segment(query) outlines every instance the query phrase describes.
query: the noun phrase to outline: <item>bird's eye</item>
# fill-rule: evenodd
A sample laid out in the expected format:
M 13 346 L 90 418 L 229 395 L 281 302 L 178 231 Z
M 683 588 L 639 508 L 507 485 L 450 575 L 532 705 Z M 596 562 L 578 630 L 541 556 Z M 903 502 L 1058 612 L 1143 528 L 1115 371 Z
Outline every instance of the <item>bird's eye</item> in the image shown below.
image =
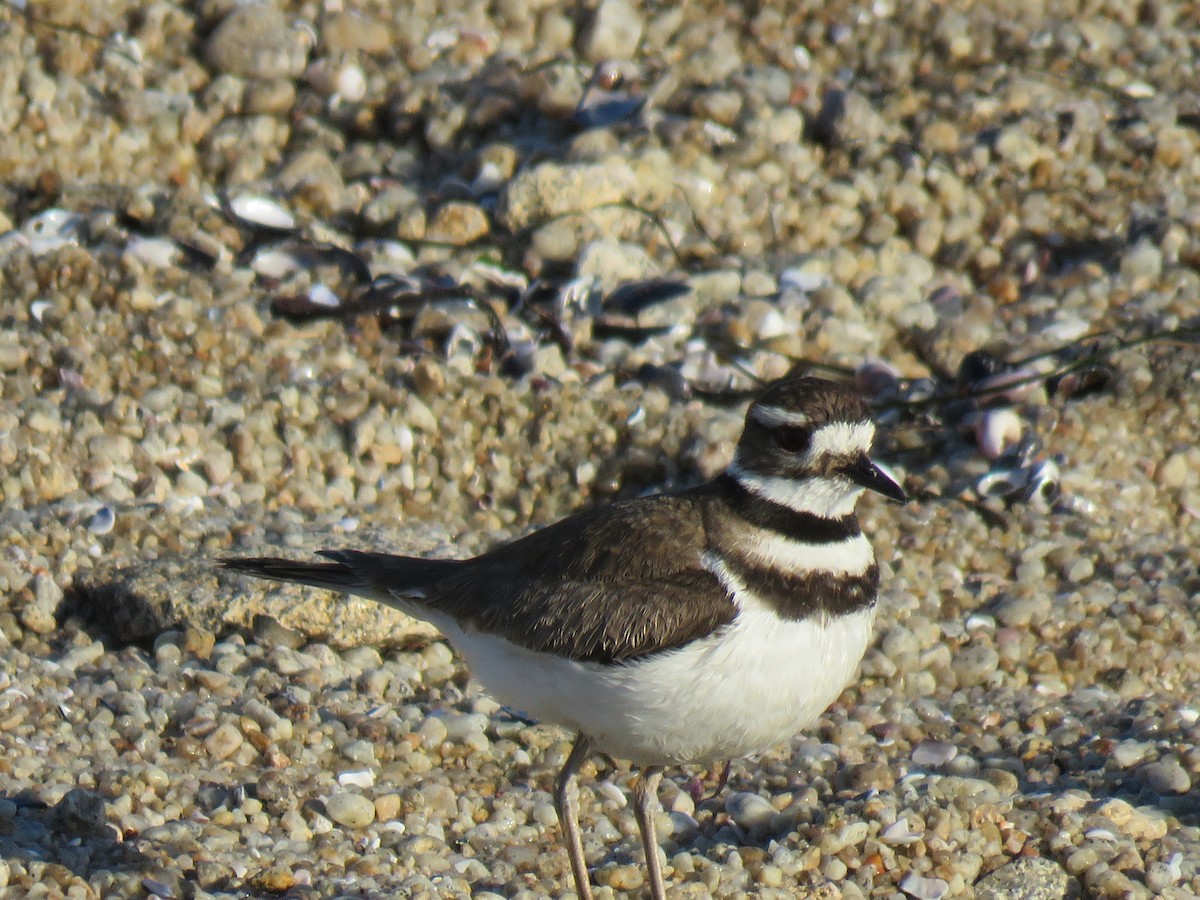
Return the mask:
M 811 436 L 811 431 L 805 427 L 785 426 L 777 427 L 774 431 L 774 436 L 778 446 L 786 452 L 798 454 L 806 452 L 810 446 Z

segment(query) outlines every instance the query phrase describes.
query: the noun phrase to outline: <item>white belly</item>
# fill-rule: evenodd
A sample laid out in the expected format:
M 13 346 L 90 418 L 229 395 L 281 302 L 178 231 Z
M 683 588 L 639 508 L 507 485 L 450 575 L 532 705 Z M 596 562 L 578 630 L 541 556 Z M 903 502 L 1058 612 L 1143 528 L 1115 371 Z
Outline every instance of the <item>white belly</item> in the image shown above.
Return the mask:
M 501 702 L 540 721 L 560 724 L 588 735 L 600 751 L 642 765 L 705 763 L 761 752 L 782 743 L 816 719 L 849 683 L 870 639 L 874 615 L 873 608 L 830 620 L 784 621 L 758 602 L 742 600 L 737 620 L 718 634 L 643 660 L 617 665 L 572 661 L 525 649 L 502 638 L 461 629 L 451 622 L 436 622 L 465 658 L 472 671 Z

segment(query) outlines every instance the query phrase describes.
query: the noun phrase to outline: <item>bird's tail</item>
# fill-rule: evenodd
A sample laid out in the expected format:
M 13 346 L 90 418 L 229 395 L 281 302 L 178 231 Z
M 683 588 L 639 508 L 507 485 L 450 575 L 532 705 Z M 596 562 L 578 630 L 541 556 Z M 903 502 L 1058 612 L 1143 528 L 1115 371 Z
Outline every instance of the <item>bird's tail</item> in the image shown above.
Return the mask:
M 461 562 L 454 560 L 437 560 L 349 550 L 322 550 L 317 553 L 333 562 L 311 563 L 272 557 L 226 558 L 219 561 L 223 568 L 262 578 L 289 582 L 360 595 L 394 605 L 398 601 L 421 601 L 434 583 L 451 574 Z

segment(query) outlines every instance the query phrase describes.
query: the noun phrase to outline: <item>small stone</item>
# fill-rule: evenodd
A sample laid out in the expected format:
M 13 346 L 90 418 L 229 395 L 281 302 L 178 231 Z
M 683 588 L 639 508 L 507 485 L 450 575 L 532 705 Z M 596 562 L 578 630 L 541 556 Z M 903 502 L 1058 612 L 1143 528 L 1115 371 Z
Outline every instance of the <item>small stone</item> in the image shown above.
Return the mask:
M 476 713 L 447 713 L 440 717 L 446 729 L 446 739 L 452 741 L 462 741 L 471 736 L 481 734 L 486 730 L 489 720 L 487 716 Z
M 385 21 L 356 12 L 346 11 L 328 13 L 324 18 L 321 34 L 322 42 L 327 50 L 336 55 L 358 51 L 369 54 L 381 54 L 389 52 L 393 47 L 393 37 Z
M 959 649 L 952 658 L 951 665 L 960 687 L 968 687 L 986 684 L 996 675 L 999 663 L 999 653 L 991 646 L 984 643 L 972 643 Z
M 438 396 L 446 389 L 446 377 L 443 364 L 429 356 L 423 356 L 414 364 L 411 377 L 416 390 L 422 397 L 431 398 Z
M 372 800 L 357 793 L 345 792 L 338 792 L 330 796 L 325 805 L 327 815 L 332 821 L 347 828 L 362 828 L 374 821 L 376 813 L 376 806 Z
M 728 796 L 725 802 L 726 811 L 735 822 L 741 827 L 751 831 L 769 824 L 776 811 L 769 801 L 757 794 L 746 792 L 735 792 Z
M 107 818 L 105 802 L 99 794 L 84 788 L 74 788 L 62 797 L 55 809 L 55 823 L 59 830 L 65 834 L 76 836 L 85 836 L 95 832 L 106 824 Z
M 27 628 L 38 634 L 48 634 L 57 627 L 56 613 L 64 598 L 63 591 L 49 575 L 39 574 L 33 578 L 33 600 L 21 608 L 19 615 L 21 623 Z
M 442 205 L 433 216 L 425 231 L 425 240 L 433 242 L 447 243 L 456 246 L 465 246 L 485 236 L 490 230 L 489 220 L 483 209 L 476 204 L 459 201 L 452 201 Z
M 592 64 L 609 60 L 631 59 L 635 54 L 643 32 L 644 24 L 640 10 L 625 0 L 603 0 L 595 9 L 581 35 L 579 50 Z
M 1157 794 L 1185 794 L 1191 789 L 1192 782 L 1189 775 L 1176 758 L 1172 757 L 1167 757 L 1144 767 L 1141 771 L 1141 775 L 1147 786 Z
M 641 867 L 636 865 L 613 865 L 601 869 L 597 874 L 597 878 L 600 883 L 617 891 L 635 891 L 640 889 L 646 881 Z
M 20 333 L 10 330 L 0 331 L 0 371 L 9 372 L 17 371 L 23 366 L 28 358 L 28 350 L 20 343 Z
M 1061 900 L 1069 895 L 1070 879 L 1068 873 L 1056 863 L 1048 859 L 1031 857 L 1014 860 L 979 880 L 975 885 L 975 900 Z
M 602 205 L 635 199 L 638 177 L 628 162 L 615 161 L 606 163 L 572 164 L 545 163 L 519 173 L 510 180 L 503 191 L 497 211 L 497 220 L 513 233 L 571 212 L 582 212 Z
M 226 723 L 219 726 L 205 738 L 204 743 L 206 749 L 212 757 L 219 760 L 228 758 L 240 748 L 244 741 L 244 737 L 241 731 L 234 725 L 230 723 Z
M 261 871 L 251 878 L 251 884 L 260 889 L 273 893 L 282 893 L 288 891 L 296 882 L 293 871 L 289 867 L 282 865 L 274 865 L 269 868 Z
M 376 819 L 382 822 L 387 822 L 396 819 L 400 812 L 402 805 L 402 799 L 400 795 L 396 793 L 389 793 L 378 796 L 375 800 L 375 813 Z
M 1189 482 L 1190 471 L 1187 457 L 1184 453 L 1176 452 L 1167 457 L 1158 468 L 1157 479 L 1160 485 L 1169 488 L 1181 488 Z
M 833 145 L 871 146 L 877 144 L 887 131 L 887 123 L 877 110 L 869 98 L 859 92 L 839 87 L 831 87 L 824 93 L 821 106 L 813 125 L 813 133 L 822 142 Z
M 206 659 L 211 656 L 215 643 L 215 635 L 210 631 L 198 626 L 188 626 L 184 631 L 182 647 L 184 652 L 199 659 Z
M 995 151 L 999 157 L 1020 170 L 1028 170 L 1048 154 L 1047 149 L 1038 141 L 1017 124 L 1002 130 L 996 140 Z
M 304 71 L 311 43 L 308 33 L 301 29 L 293 28 L 280 10 L 267 2 L 252 2 L 234 7 L 208 38 L 205 47 L 205 60 L 211 68 L 220 73 L 258 79 L 294 78 Z
M 1144 238 L 1137 242 L 1123 254 L 1120 264 L 1120 273 L 1123 279 L 1132 282 L 1151 282 L 1161 277 L 1163 264 L 1162 251 L 1148 239 Z
M 253 632 L 256 641 L 263 646 L 269 648 L 278 648 L 297 649 L 304 645 L 304 636 L 300 632 L 286 627 L 273 617 L 265 614 L 257 614 L 253 620 Z
M 954 759 L 958 752 L 956 746 L 946 741 L 929 740 L 923 741 L 912 750 L 911 758 L 914 764 L 925 767 L 935 767 L 943 765 Z

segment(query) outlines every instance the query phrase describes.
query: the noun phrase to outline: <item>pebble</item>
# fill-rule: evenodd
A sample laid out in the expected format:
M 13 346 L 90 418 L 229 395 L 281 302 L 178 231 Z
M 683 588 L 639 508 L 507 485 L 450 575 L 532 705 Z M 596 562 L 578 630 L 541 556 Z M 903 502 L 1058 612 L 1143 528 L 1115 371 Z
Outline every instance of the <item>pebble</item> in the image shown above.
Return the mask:
M 776 813 L 775 808 L 764 798 L 756 794 L 745 792 L 737 792 L 729 794 L 725 801 L 725 810 L 739 826 L 752 831 L 760 829 L 768 825 Z
M 636 199 L 638 179 L 633 167 L 627 163 L 615 161 L 610 163 L 579 163 L 567 165 L 544 163 L 518 174 L 508 182 L 501 197 L 497 215 L 500 223 L 512 232 L 540 224 L 567 213 L 591 210 L 601 205 Z
M 1157 794 L 1186 794 L 1192 788 L 1192 781 L 1191 777 L 1178 760 L 1171 756 L 1145 766 L 1141 771 L 1142 778 L 1147 786 Z
M 483 237 L 488 233 L 490 226 L 488 216 L 482 208 L 472 203 L 452 201 L 441 206 L 434 214 L 425 229 L 424 239 L 433 242 L 440 242 L 461 246 L 471 243 Z
M 295 78 L 305 67 L 311 42 L 305 30 L 293 27 L 273 3 L 251 1 L 234 7 L 209 36 L 204 47 L 205 60 L 216 72 L 257 79 Z
M 921 876 L 910 872 L 900 883 L 900 889 L 917 900 L 941 900 L 949 891 L 949 885 L 944 879 Z
M 955 745 L 945 741 L 923 741 L 913 749 L 911 756 L 913 763 L 919 766 L 934 767 L 944 765 L 957 757 L 958 749 Z
M 242 745 L 245 739 L 242 733 L 234 724 L 226 723 L 217 727 L 204 741 L 204 745 L 210 755 L 217 760 L 223 760 L 233 755 Z
M 375 820 L 376 808 L 374 801 L 360 794 L 348 792 L 335 792 L 325 802 L 326 813 L 332 821 L 347 828 L 357 829 L 365 827 Z
M 608 60 L 633 58 L 644 29 L 643 17 L 639 9 L 625 0 L 602 0 L 591 13 L 581 36 L 581 50 L 585 58 L 593 63 L 600 63 Z
M 1067 872 L 1052 860 L 1034 857 L 1017 859 L 986 875 L 975 884 L 975 895 L 978 900 L 1061 900 L 1069 896 L 1070 880 Z

